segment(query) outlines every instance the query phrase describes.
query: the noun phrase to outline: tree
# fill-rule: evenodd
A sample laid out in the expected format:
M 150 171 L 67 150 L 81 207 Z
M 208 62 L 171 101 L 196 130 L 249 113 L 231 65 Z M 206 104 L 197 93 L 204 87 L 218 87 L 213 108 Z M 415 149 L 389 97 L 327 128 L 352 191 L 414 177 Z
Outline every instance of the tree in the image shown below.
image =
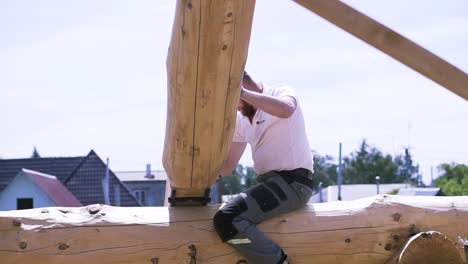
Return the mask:
M 337 182 L 337 165 L 332 163 L 333 159 L 332 157 L 328 155 L 322 156 L 318 154 L 314 154 L 313 158 L 314 164 L 313 168 L 314 168 L 313 180 L 314 186 L 314 190 L 317 190 L 319 182 L 322 182 L 322 187 L 326 187 L 330 185 L 335 185 Z
M 244 190 L 245 190 L 254 185 L 257 183 L 256 178 L 256 174 L 252 166 L 246 166 L 243 171 L 244 173 L 244 177 L 245 181 L 244 186 Z
M 367 184 L 376 182 L 376 176 L 380 176 L 380 183 L 392 183 L 397 182 L 395 178 L 397 167 L 394 163 L 391 155 L 383 155 L 381 151 L 374 147 L 371 147 L 364 139 L 358 151 L 351 153 L 349 157 L 344 157 L 343 174 L 343 183 L 348 184 Z
M 37 150 L 35 146 L 34 147 L 33 152 L 31 156 L 32 160 L 33 159 L 41 158 L 38 151 Z
M 468 166 L 461 164 L 457 164 L 453 163 L 451 164 L 443 164 L 439 166 L 439 169 L 443 171 L 443 174 L 435 182 L 435 186 L 439 187 L 444 195 L 451 196 L 468 195 Z
M 359 149 L 343 159 L 342 171 L 343 177 L 343 184 L 372 184 L 376 183 L 376 176 L 380 176 L 380 183 L 417 183 L 420 177 L 418 165 L 414 164 L 410 151 L 406 149 L 403 155 L 398 155 L 394 158 L 388 154 L 384 154 L 377 148 L 369 145 L 364 138 Z M 314 181 L 314 190 L 317 190 L 320 182 L 322 182 L 322 187 L 337 184 L 337 169 L 338 165 L 333 163 L 334 158 L 329 155 L 322 155 L 314 153 L 313 157 L 314 165 L 313 183 Z M 234 194 L 245 190 L 249 187 L 256 183 L 256 175 L 252 167 L 242 165 L 238 164 L 235 171 L 229 176 L 223 178 L 224 194 Z
M 242 165 L 238 163 L 235 170 L 230 174 L 232 175 L 222 177 L 223 193 L 224 194 L 236 194 L 242 191 L 241 180 L 242 175 L 240 174 L 242 170 Z
M 410 153 L 408 148 L 405 148 L 405 151 L 404 156 L 399 155 L 395 157 L 394 162 L 397 166 L 397 170 L 395 176 L 395 181 L 393 182 L 402 182 L 416 184 L 420 185 L 420 180 L 421 176 L 419 173 L 419 166 L 414 164 L 413 163 L 412 157 Z
M 248 188 L 256 183 L 256 174 L 253 167 L 247 166 L 244 167 L 242 164 L 238 164 L 233 172 L 228 176 L 222 177 L 223 189 L 223 194 L 236 194 L 246 190 Z

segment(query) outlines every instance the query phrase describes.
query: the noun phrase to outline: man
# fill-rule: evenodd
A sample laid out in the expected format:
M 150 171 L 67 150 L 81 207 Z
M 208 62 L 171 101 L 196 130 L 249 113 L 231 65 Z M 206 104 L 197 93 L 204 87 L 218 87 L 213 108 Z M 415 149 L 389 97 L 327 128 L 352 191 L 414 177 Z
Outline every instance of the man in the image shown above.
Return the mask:
M 250 145 L 258 183 L 239 195 L 218 211 L 214 217 L 214 225 L 216 231 L 223 241 L 237 249 L 247 260 L 249 264 L 277 264 L 288 263 L 287 256 L 283 250 L 256 228 L 256 224 L 277 215 L 298 209 L 305 205 L 312 195 L 312 181 L 313 161 L 305 129 L 305 124 L 299 102 L 293 89 L 286 86 L 268 87 L 261 83 L 257 83 L 245 72 L 243 78 L 236 125 L 232 144 L 229 151 L 223 168 L 220 174 L 224 176 L 230 175 L 238 163 L 247 145 Z

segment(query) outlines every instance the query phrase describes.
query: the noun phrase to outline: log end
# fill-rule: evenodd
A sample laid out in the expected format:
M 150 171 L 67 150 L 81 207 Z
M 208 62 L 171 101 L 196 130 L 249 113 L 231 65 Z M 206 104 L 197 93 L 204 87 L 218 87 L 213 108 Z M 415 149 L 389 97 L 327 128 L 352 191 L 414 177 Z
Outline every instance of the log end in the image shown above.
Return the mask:
M 408 241 L 403 248 L 388 264 L 415 264 L 419 263 L 434 264 L 444 263 L 451 264 L 465 264 L 465 263 L 461 255 L 454 242 L 449 239 L 442 233 L 434 231 L 429 231 L 427 232 L 422 232 L 417 234 L 410 239 Z

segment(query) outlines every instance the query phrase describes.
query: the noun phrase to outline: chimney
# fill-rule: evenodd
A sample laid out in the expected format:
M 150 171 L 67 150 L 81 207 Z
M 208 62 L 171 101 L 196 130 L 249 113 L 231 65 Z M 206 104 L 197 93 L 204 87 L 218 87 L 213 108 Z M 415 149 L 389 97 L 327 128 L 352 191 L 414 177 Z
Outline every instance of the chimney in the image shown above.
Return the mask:
M 146 171 L 145 178 L 152 179 L 154 179 L 155 178 L 153 174 L 151 172 L 151 164 L 147 164 L 146 167 Z
M 107 158 L 106 164 L 106 168 L 104 177 L 102 179 L 102 183 L 104 200 L 104 204 L 109 205 L 111 205 L 110 201 L 109 192 L 109 183 L 110 179 L 109 174 L 109 158 Z

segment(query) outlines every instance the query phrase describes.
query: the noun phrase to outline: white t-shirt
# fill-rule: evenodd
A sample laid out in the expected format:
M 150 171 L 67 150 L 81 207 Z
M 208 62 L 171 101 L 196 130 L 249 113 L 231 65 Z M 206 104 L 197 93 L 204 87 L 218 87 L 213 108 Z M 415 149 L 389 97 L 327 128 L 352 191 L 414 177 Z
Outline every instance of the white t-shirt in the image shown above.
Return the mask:
M 276 97 L 290 96 L 295 99 L 297 105 L 293 114 L 288 118 L 280 118 L 269 114 L 260 109 L 257 110 L 251 124 L 248 118 L 244 116 L 238 111 L 236 125 L 233 140 L 235 142 L 246 142 L 251 146 L 252 158 L 254 162 L 254 169 L 257 174 L 263 174 L 270 171 L 276 171 L 291 170 L 299 168 L 304 168 L 313 171 L 313 163 L 311 151 L 306 133 L 304 118 L 295 92 L 292 88 L 287 86 L 270 87 L 264 86 L 262 93 Z

